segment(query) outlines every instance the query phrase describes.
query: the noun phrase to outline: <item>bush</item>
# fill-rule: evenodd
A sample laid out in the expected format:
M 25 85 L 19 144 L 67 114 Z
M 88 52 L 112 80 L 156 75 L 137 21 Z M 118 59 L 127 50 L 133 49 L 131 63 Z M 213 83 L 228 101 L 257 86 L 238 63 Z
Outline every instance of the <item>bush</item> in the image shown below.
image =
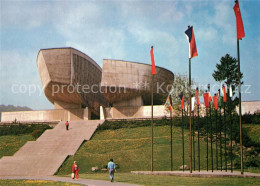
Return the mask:
M 37 129 L 35 130 L 30 134 L 35 138 L 36 139 L 45 131 L 41 129 Z
M 253 114 L 247 113 L 242 116 L 242 123 L 249 124 L 260 124 L 260 112 L 258 111 Z
M 151 120 L 149 119 L 145 119 L 147 120 L 122 120 L 110 121 L 106 120 L 102 125 L 99 125 L 97 130 L 114 130 L 122 128 L 132 128 L 141 127 L 150 126 L 151 124 Z M 154 125 L 159 126 L 170 125 L 171 120 L 167 118 L 163 118 L 159 119 L 156 119 L 153 121 Z M 175 123 L 174 124 L 175 126 Z
M 28 134 L 32 134 L 35 130 L 39 130 L 42 134 L 46 129 L 51 129 L 51 127 L 47 125 L 39 125 L 19 124 L 20 125 L 16 125 L 2 126 L 0 128 L 0 136 L 9 135 L 13 135 Z M 35 132 L 35 136 L 36 134 L 38 132 Z

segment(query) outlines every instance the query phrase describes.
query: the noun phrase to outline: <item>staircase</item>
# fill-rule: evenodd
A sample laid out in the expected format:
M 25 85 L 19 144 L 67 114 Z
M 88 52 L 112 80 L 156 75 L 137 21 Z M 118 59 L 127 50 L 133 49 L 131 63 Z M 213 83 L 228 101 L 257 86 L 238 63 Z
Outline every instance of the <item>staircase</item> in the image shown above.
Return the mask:
M 36 141 L 30 141 L 26 143 L 23 147 L 12 156 L 5 156 L 0 159 L 0 176 L 41 176 L 54 175 L 59 168 L 65 160 L 69 155 L 74 155 L 80 146 L 85 140 L 89 140 L 94 133 L 96 129 L 99 124 L 103 124 L 104 120 L 90 120 L 86 121 L 71 121 L 69 126 L 69 130 L 67 132 L 65 125 L 65 121 L 61 122 L 53 129 L 46 130 Z

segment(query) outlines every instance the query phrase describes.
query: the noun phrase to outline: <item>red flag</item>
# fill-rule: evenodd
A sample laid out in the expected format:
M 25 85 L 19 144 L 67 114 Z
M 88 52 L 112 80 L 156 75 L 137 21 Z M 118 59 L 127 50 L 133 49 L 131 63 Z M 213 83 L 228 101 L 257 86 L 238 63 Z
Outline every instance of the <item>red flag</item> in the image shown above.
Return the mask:
M 197 107 L 198 106 L 200 105 L 199 100 L 199 98 L 198 87 L 195 91 L 197 103 Z
M 218 95 L 216 95 L 213 97 L 213 101 L 215 108 L 216 111 L 218 108 Z
M 196 47 L 195 37 L 193 29 L 193 26 L 188 26 L 188 28 L 185 32 L 186 35 L 189 43 L 189 58 L 192 58 L 198 56 L 198 55 Z
M 223 86 L 222 88 L 223 92 L 223 98 L 224 102 L 227 102 L 226 89 L 224 85 Z
M 153 50 L 153 46 L 152 45 L 150 52 L 151 57 L 152 69 L 152 75 L 156 74 L 156 70 L 154 58 Z
M 209 94 L 208 93 L 204 93 L 203 96 L 205 105 L 208 109 L 209 105 Z
M 237 40 L 244 38 L 245 36 L 244 28 L 242 18 L 240 9 L 238 0 L 236 0 L 235 3 L 234 7 L 233 8 L 236 18 L 236 22 L 237 34 Z

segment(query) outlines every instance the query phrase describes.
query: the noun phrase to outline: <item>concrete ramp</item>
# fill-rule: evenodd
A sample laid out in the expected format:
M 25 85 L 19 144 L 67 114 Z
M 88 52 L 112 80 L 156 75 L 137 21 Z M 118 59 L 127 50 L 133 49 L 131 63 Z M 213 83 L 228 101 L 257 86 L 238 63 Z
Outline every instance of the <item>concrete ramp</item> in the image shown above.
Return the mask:
M 26 143 L 23 147 L 12 156 L 5 156 L 0 159 L 0 176 L 43 176 L 54 175 L 58 169 L 69 155 L 74 155 L 79 148 L 82 143 L 86 140 L 90 140 L 96 129 L 99 124 L 103 124 L 104 120 L 91 120 L 87 121 L 71 121 L 68 132 L 65 126 L 65 121 L 60 123 L 53 129 L 47 130 L 35 141 L 30 141 Z

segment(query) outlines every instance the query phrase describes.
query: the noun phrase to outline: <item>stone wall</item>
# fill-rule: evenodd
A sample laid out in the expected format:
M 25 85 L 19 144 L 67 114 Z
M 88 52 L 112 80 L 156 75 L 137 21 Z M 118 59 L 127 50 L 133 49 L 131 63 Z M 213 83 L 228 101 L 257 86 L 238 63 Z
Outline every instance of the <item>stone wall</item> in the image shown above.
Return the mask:
M 61 121 L 67 120 L 71 121 L 76 120 L 89 120 L 91 117 L 90 111 L 87 107 L 86 109 L 73 109 L 67 110 L 61 109 L 49 110 L 29 111 L 8 112 L 2 112 L 1 121 L 2 122 L 11 122 L 15 120 L 20 121 L 52 121 L 63 120 Z
M 151 106 L 139 106 L 137 107 L 115 107 L 105 108 L 101 107 L 100 109 L 101 116 L 100 114 L 100 119 L 133 119 L 146 118 L 150 118 L 151 116 Z M 166 110 L 164 105 L 155 105 L 153 108 L 153 114 L 155 118 L 162 117 L 169 117 L 170 115 L 170 113 Z
M 243 115 L 247 113 L 253 114 L 258 111 L 259 113 L 260 109 L 260 101 L 245 101 L 241 103 L 242 109 L 241 107 L 242 115 Z M 236 112 L 239 113 L 239 109 L 240 108 L 236 107 Z

